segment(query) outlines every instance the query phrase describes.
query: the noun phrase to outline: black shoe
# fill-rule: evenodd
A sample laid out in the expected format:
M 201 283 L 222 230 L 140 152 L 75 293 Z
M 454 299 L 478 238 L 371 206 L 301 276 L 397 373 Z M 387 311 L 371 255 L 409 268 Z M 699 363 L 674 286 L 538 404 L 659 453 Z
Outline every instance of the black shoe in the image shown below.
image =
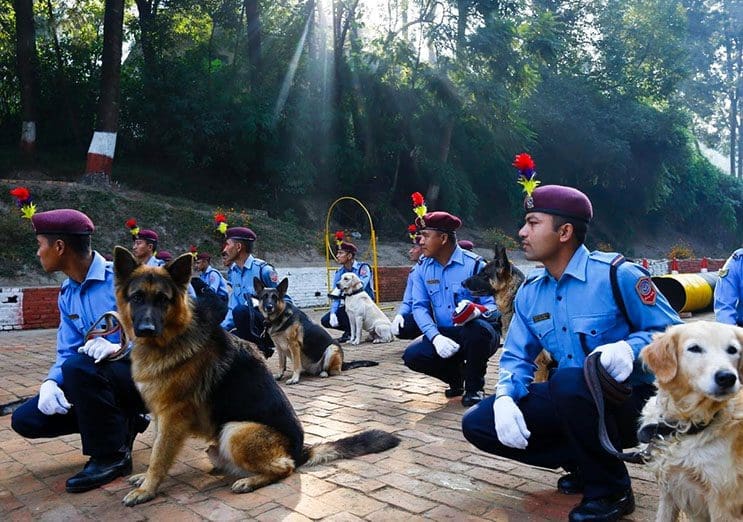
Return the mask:
M 569 513 L 569 522 L 614 522 L 631 513 L 635 510 L 635 502 L 632 490 L 630 489 L 620 493 L 596 499 L 587 500 L 585 499 Z
M 464 389 L 461 387 L 455 387 L 450 385 L 449 389 L 445 390 L 444 393 L 446 398 L 452 398 L 462 396 L 464 393 Z
M 127 452 L 122 455 L 108 458 L 100 458 L 92 457 L 84 467 L 82 471 L 70 478 L 66 482 L 66 491 L 70 493 L 75 493 L 84 492 L 104 485 L 112 481 L 121 476 L 130 474 L 132 470 L 131 453 Z
M 557 482 L 557 488 L 559 492 L 569 495 L 582 493 L 584 489 L 585 485 L 584 479 L 582 475 L 579 471 L 571 472 L 559 478 Z
M 485 399 L 485 395 L 483 391 L 479 390 L 480 391 L 471 392 L 467 391 L 464 395 L 461 400 L 462 406 L 469 407 L 479 403 L 484 399 Z
M 339 343 L 345 343 L 349 341 L 350 339 L 350 332 L 345 332 L 335 340 Z
M 150 422 L 144 414 L 140 414 L 133 417 L 129 420 L 129 430 L 127 442 L 127 447 L 129 452 L 131 453 L 133 449 L 133 444 L 137 434 L 142 433 L 146 430 Z

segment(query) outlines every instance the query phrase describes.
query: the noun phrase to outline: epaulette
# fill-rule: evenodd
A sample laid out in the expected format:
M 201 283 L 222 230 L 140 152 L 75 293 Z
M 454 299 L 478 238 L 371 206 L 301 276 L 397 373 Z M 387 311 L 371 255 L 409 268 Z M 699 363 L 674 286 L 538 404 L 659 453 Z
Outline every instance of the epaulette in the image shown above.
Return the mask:
M 541 277 L 545 275 L 546 268 L 542 267 L 540 268 L 535 268 L 531 269 L 525 277 L 524 285 L 528 284 Z
M 731 256 L 734 260 L 737 260 L 743 258 L 743 248 L 740 248 L 733 252 Z
M 269 264 L 264 260 L 254 257 L 253 259 L 254 263 L 258 264 L 260 266 L 264 266 Z
M 462 249 L 463 256 L 464 255 L 476 261 L 480 260 L 484 260 L 484 258 L 478 254 L 475 253 L 465 249 Z
M 64 294 L 64 293 L 69 286 L 70 284 L 70 279 L 68 278 L 62 282 L 60 289 L 60 294 Z
M 609 252 L 595 251 L 589 252 L 589 258 L 606 264 L 613 265 L 617 265 L 623 263 L 625 260 L 624 256 L 621 254 Z

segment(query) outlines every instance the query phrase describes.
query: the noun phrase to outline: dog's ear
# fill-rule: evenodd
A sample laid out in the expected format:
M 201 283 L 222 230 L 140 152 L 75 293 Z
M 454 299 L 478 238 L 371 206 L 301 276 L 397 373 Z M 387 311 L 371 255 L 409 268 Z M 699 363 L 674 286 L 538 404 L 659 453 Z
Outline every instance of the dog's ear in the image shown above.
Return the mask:
M 259 294 L 261 292 L 265 289 L 265 286 L 261 279 L 257 277 L 254 277 L 253 283 L 254 289 L 255 294 Z
M 114 267 L 115 281 L 117 286 L 124 284 L 125 282 L 136 268 L 138 266 L 138 262 L 131 252 L 122 246 L 115 246 L 113 254 L 114 260 Z
M 670 329 L 666 333 L 654 335 L 652 343 L 647 346 L 641 351 L 640 355 L 645 364 L 655 375 L 659 383 L 667 383 L 674 379 L 678 370 L 678 360 L 677 351 L 678 335 Z
M 505 246 L 498 244 L 495 248 L 495 258 L 497 270 L 499 277 L 503 278 L 511 273 L 511 264 L 508 258 L 507 253 Z
M 289 284 L 288 278 L 284 278 L 279 284 L 277 288 L 279 295 L 283 298 L 286 294 L 288 288 L 288 284 Z
M 190 282 L 193 264 L 193 254 L 189 253 L 186 253 L 181 255 L 173 261 L 169 263 L 164 267 L 168 272 L 175 283 L 179 286 L 185 288 Z

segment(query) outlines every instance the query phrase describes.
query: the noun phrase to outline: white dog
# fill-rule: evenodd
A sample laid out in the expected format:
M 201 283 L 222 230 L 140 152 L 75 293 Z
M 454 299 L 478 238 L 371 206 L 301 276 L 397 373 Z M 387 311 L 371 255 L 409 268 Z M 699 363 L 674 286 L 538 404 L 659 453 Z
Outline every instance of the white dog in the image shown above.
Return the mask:
M 350 345 L 360 345 L 362 332 L 366 330 L 370 333 L 374 343 L 391 342 L 393 338 L 391 331 L 391 322 L 383 312 L 379 309 L 371 298 L 363 289 L 363 283 L 355 273 L 349 272 L 342 275 L 339 282 L 339 286 L 345 297 L 345 308 L 349 318 L 351 332 Z
M 728 522 L 743 520 L 743 392 L 741 388 L 743 328 L 724 324 L 700 321 L 671 327 L 640 352 L 644 363 L 656 374 L 658 394 L 647 402 L 642 413 L 641 436 L 644 430 L 660 435 L 649 437 L 651 458 L 647 465 L 660 481 L 661 492 L 656 521 L 674 522 L 683 511 L 690 520 Z

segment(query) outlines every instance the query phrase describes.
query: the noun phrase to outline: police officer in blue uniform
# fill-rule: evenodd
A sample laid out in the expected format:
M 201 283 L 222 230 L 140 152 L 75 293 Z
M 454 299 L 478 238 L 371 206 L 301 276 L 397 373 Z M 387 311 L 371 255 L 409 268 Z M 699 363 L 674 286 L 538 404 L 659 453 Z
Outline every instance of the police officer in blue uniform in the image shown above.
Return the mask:
M 402 302 L 391 324 L 391 332 L 397 337 L 401 339 L 414 339 L 422 334 L 415 321 L 412 311 L 413 299 L 412 300 L 413 282 L 414 274 L 416 269 L 422 262 L 422 250 L 419 241 L 420 237 L 416 232 L 413 236 L 413 245 L 408 252 L 409 260 L 414 263 L 411 267 L 407 280 Z
M 255 343 L 268 359 L 273 353 L 273 344 L 269 336 L 265 332 L 263 317 L 257 307 L 252 300 L 255 293 L 253 282 L 253 278 L 259 278 L 266 287 L 276 288 L 278 284 L 278 275 L 273 266 L 263 260 L 256 258 L 252 255 L 253 247 L 257 237 L 251 229 L 244 227 L 233 227 L 227 229 L 225 233 L 226 242 L 221 253 L 224 265 L 229 267 L 227 278 L 232 289 L 228 303 L 228 311 L 221 325 L 228 331 L 234 329 L 237 336 Z
M 420 243 L 424 259 L 412 276 L 412 306 L 414 318 L 423 335 L 421 339 L 413 342 L 406 349 L 402 358 L 407 368 L 438 378 L 450 386 L 444 393 L 449 398 L 463 395 L 462 404 L 469 407 L 484 398 L 483 388 L 488 359 L 496 352 L 500 339 L 500 317 L 492 297 L 474 297 L 461 283 L 484 267 L 485 261 L 478 255 L 460 248 L 456 242 L 456 231 L 461 225 L 461 219 L 446 212 L 428 212 L 416 220 L 420 231 Z
M 83 453 L 91 458 L 81 471 L 66 481 L 66 491 L 81 492 L 98 487 L 132 471 L 131 451 L 135 433 L 144 431 L 148 423 L 141 415 L 146 409 L 132 380 L 128 352 L 120 346 L 118 334 L 86 339 L 86 332 L 101 325 L 96 324 L 103 313 L 116 309 L 113 266 L 98 253 L 91 250 L 91 235 L 96 227 L 84 213 L 71 209 L 60 209 L 35 214 L 32 218 L 38 244 L 37 255 L 45 271 L 49 273 L 61 271 L 69 277 L 62 283 L 58 301 L 61 322 L 58 329 L 56 359 L 38 393 L 13 412 L 11 425 L 14 431 L 27 438 L 41 438 L 80 433 Z
M 653 375 L 645 371 L 638 357 L 640 350 L 650 342 L 652 334 L 682 322 L 664 297 L 657 291 L 646 271 L 617 254 L 588 251 L 583 242 L 593 213 L 590 201 L 582 192 L 570 187 L 553 185 L 539 187 L 525 200 L 526 222 L 519 232 L 527 259 L 540 262 L 545 266 L 529 274 L 515 297 L 515 311 L 500 360 L 500 375 L 495 394 L 468 411 L 463 418 L 463 434 L 474 445 L 487 452 L 533 465 L 555 469 L 561 467 L 570 472 L 558 481 L 558 489 L 564 493 L 583 493 L 583 500 L 569 514 L 570 521 L 614 521 L 634 511 L 634 499 L 628 473 L 623 462 L 603 450 L 599 440 L 596 408 L 583 375 L 584 360 L 590 352 L 600 352 L 600 362 L 615 381 L 632 383 L 633 390 L 630 398 L 620 406 L 608 408 L 606 425 L 615 448 L 630 447 L 637 443 L 635 431 L 642 406 L 654 392 Z M 546 383 L 533 383 L 534 360 L 545 349 L 557 364 Z
M 133 240 L 132 252 L 139 263 L 151 266 L 161 266 L 165 264 L 165 261 L 157 258 L 156 254 L 159 237 L 157 233 L 153 230 L 147 229 L 138 229 L 138 233 L 133 236 Z
M 722 323 L 743 326 L 743 248 L 737 250 L 729 257 L 724 265 L 718 272 L 719 278 L 714 290 L 714 308 L 716 320 Z
M 358 249 L 353 243 L 342 241 L 339 245 L 336 255 L 337 261 L 341 266 L 335 271 L 333 282 L 333 289 L 337 288 L 342 275 L 348 272 L 353 272 L 362 280 L 364 290 L 374 301 L 375 297 L 373 287 L 373 276 L 371 267 L 368 263 L 356 261 L 356 256 Z M 331 300 L 330 311 L 321 318 L 321 324 L 327 328 L 339 329 L 343 331 L 342 335 L 336 340 L 340 343 L 347 342 L 350 338 L 350 323 L 345 308 L 344 304 L 341 298 L 336 298 Z
M 219 297 L 227 301 L 229 297 L 229 294 L 227 282 L 222 273 L 210 265 L 211 255 L 200 251 L 196 256 L 196 268 L 200 273 L 199 278 Z

